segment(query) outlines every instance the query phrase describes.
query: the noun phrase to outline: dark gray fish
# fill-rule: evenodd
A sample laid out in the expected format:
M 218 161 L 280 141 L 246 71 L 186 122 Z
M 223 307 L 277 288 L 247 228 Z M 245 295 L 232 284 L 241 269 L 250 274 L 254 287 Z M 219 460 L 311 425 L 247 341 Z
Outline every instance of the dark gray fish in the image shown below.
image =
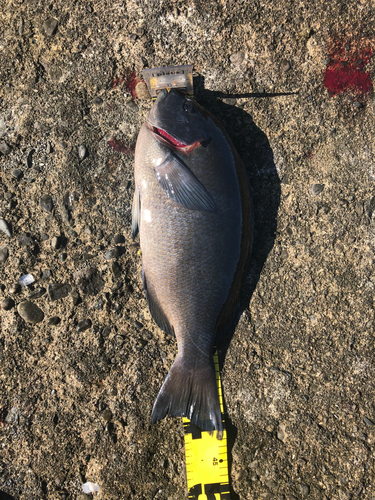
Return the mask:
M 250 251 L 251 231 L 250 201 L 247 180 L 242 163 L 222 126 L 212 115 L 193 100 L 177 90 L 161 90 L 139 134 L 135 154 L 135 192 L 133 206 L 132 237 L 139 231 L 143 265 L 142 275 L 144 288 L 151 314 L 161 329 L 177 337 L 178 354 L 155 401 L 151 418 L 152 424 L 166 416 L 185 416 L 202 429 L 208 431 L 217 430 L 220 438 L 223 428 L 212 357 L 212 350 L 215 337 L 228 323 L 239 302 L 240 291 Z

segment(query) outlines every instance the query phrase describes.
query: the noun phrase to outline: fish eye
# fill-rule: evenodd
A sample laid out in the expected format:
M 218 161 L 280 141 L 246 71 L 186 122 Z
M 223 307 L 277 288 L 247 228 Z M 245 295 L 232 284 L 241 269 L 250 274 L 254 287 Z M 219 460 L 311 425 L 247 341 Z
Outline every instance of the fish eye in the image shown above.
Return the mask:
M 196 111 L 196 109 L 194 105 L 191 101 L 185 100 L 183 107 L 186 112 L 191 113 L 195 113 Z

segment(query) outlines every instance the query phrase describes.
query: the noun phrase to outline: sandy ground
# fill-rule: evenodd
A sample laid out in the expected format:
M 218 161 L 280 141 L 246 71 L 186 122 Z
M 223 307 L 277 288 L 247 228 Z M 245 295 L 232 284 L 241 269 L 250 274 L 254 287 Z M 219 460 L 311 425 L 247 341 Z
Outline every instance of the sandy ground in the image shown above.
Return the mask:
M 180 419 L 170 419 L 150 427 L 149 420 L 154 399 L 175 355 L 174 341 L 158 329 L 150 317 L 141 284 L 139 246 L 129 238 L 133 185 L 134 141 L 152 101 L 132 96 L 134 74 L 140 76 L 143 68 L 176 64 L 194 63 L 197 99 L 222 121 L 246 165 L 255 207 L 254 253 L 243 301 L 244 310 L 227 351 L 222 351 L 224 395 L 227 407 L 230 443 L 232 499 L 375 499 L 374 309 L 375 176 L 374 103 L 371 81 L 374 70 L 374 1 L 201 1 L 75 1 L 0 0 L 0 219 L 0 297 L 0 499 L 85 499 L 81 486 L 87 480 L 100 484 L 99 499 L 186 499 L 183 429 Z M 261 92 L 268 94 L 299 91 L 294 95 L 230 100 L 216 98 L 214 92 L 232 93 Z M 16 286 L 20 277 L 30 273 L 36 281 L 27 287 Z

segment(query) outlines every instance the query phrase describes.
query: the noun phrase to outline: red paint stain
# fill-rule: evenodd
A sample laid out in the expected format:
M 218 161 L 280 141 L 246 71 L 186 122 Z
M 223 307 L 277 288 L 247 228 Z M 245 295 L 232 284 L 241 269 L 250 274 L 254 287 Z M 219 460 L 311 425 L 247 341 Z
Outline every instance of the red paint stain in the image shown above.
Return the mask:
M 121 140 L 117 140 L 113 138 L 109 140 L 107 144 L 111 147 L 114 151 L 126 154 L 130 154 L 133 153 L 133 149 L 129 146 L 125 146 Z
M 124 85 L 126 89 L 130 92 L 134 99 L 135 98 L 136 98 L 135 88 L 137 84 L 140 81 L 137 76 L 135 72 L 136 71 L 130 71 L 125 74 L 125 76 L 118 76 L 113 79 L 111 84 L 111 88 L 115 88 L 119 85 Z
M 369 92 L 373 86 L 370 73 L 363 70 L 366 65 L 374 54 L 372 41 L 367 41 L 361 40 L 357 42 L 352 39 L 347 39 L 333 42 L 329 51 L 330 62 L 325 71 L 324 78 L 324 85 L 333 96 L 337 95 L 341 92 L 351 90 L 358 94 L 363 95 Z

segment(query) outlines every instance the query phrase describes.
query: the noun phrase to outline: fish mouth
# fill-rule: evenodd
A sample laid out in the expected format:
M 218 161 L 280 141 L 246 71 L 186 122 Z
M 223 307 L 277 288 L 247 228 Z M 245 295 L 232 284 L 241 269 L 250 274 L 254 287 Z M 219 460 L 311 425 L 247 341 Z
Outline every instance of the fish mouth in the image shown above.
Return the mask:
M 165 145 L 186 153 L 191 151 L 200 145 L 200 141 L 196 142 L 192 144 L 187 144 L 180 141 L 168 133 L 163 129 L 159 128 L 147 123 L 147 126 L 154 136 L 157 141 Z

